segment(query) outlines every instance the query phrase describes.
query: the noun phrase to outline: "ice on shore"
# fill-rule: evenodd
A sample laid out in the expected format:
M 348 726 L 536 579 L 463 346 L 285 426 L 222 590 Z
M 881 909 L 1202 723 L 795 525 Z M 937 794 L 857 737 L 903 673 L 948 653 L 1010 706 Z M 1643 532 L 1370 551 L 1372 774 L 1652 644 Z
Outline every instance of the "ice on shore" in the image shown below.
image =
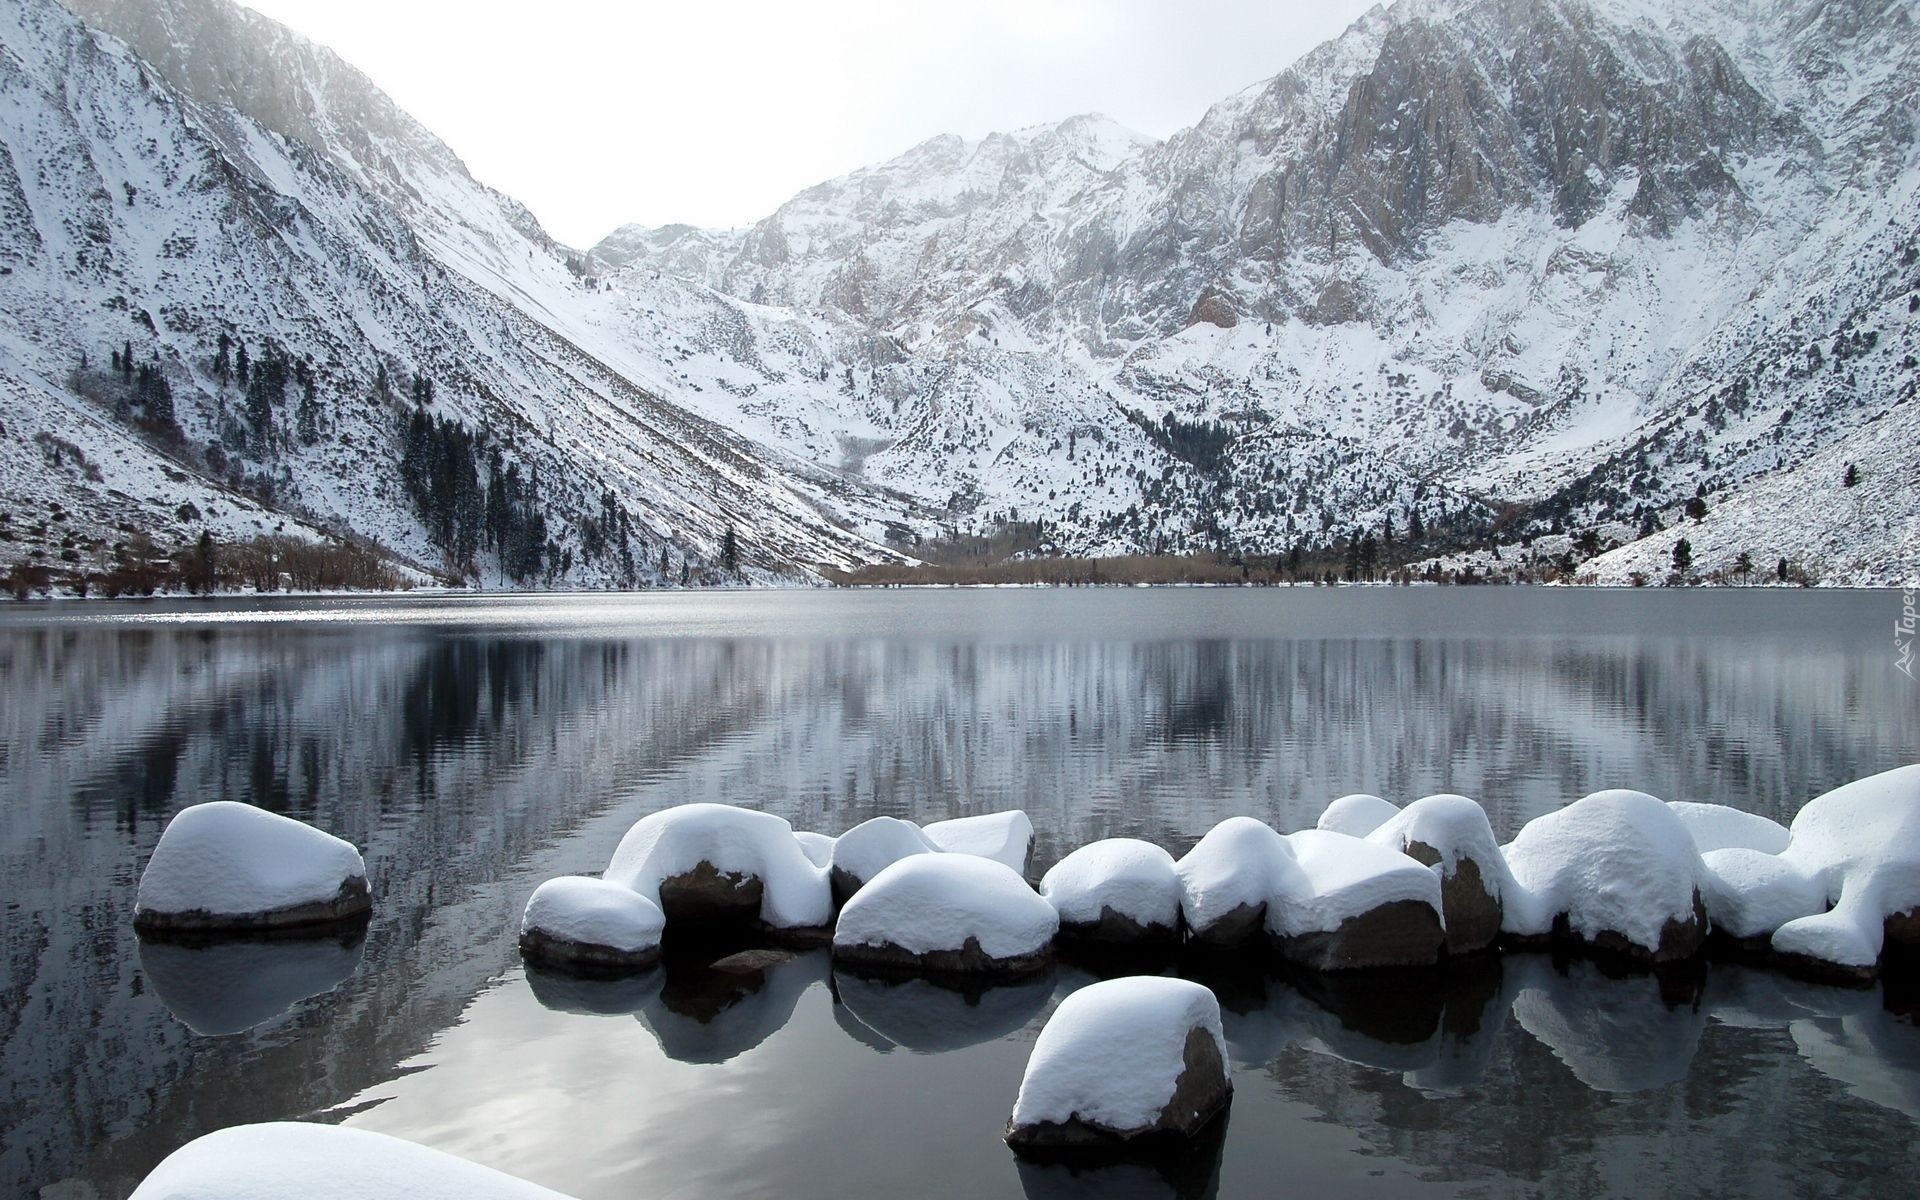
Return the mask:
M 858 965 L 963 973 L 1019 971 L 1043 965 L 1049 959 L 1059 923 L 1057 912 L 1012 869 L 999 861 L 962 853 L 912 855 L 889 865 L 847 902 L 834 929 L 833 949 L 836 960 Z
M 1138 976 L 1093 983 L 1067 996 L 1049 1018 L 1034 1045 L 1009 1122 L 1007 1139 L 1018 1149 L 1080 1149 L 1123 1145 L 1141 1138 L 1192 1139 L 1226 1107 L 1232 1092 L 1219 1004 L 1211 991 L 1199 984 L 1176 978 Z
M 644 817 L 632 826 L 614 852 L 603 878 L 656 901 L 669 924 L 676 921 L 755 920 L 775 929 L 819 928 L 832 921 L 832 899 L 827 870 L 811 862 L 787 821 L 773 814 L 704 802 L 671 808 Z
M 202 1136 L 174 1151 L 148 1174 L 132 1194 L 132 1200 L 334 1200 L 348 1196 L 356 1200 L 569 1200 L 561 1194 L 464 1159 L 383 1134 L 338 1126 L 291 1121 L 233 1126 Z
M 141 877 L 135 906 L 135 923 L 145 932 L 238 930 L 338 923 L 365 914 L 372 906 L 364 861 L 352 844 L 299 821 L 239 802 L 216 801 L 190 806 L 175 815 L 164 830 Z

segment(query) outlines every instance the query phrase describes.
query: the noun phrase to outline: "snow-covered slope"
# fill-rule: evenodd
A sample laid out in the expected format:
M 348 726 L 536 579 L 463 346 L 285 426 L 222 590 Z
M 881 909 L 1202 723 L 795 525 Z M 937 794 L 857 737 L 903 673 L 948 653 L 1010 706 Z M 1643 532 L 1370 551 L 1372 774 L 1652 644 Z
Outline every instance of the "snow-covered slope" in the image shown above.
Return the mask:
M 1655 534 L 1697 493 L 1727 522 L 1754 496 L 1740 540 L 1773 523 L 1823 530 L 1817 554 L 1835 578 L 1891 580 L 1911 569 L 1885 537 L 1897 504 L 1866 516 L 1781 480 L 1815 455 L 1891 461 L 1920 375 L 1920 25 L 1906 0 L 1398 0 L 1161 143 L 1091 115 L 974 141 L 948 136 L 803 192 L 748 229 L 622 228 L 587 253 L 567 250 L 338 57 L 225 0 L 70 0 L 142 58 L 82 30 L 49 0 L 27 0 L 8 15 L 0 215 L 6 395 L 11 462 L 46 457 L 42 433 L 80 445 L 82 415 L 124 440 L 128 470 L 189 472 L 181 491 L 227 485 L 271 518 L 357 531 L 428 567 L 495 581 L 647 582 L 711 568 L 735 526 L 749 577 L 887 558 L 932 531 L 1038 521 L 1036 545 L 1082 552 L 1214 549 L 1271 555 L 1389 529 L 1415 557 L 1473 542 Z M 479 491 L 518 466 L 522 520 L 467 531 L 408 486 L 408 385 L 415 370 L 434 378 L 432 412 L 476 434 Z M 218 334 L 311 357 L 320 411 L 302 425 L 297 398 L 261 421 L 211 369 Z M 99 359 L 126 342 L 173 383 L 181 442 L 146 432 Z M 167 493 L 123 483 L 110 454 L 102 475 L 164 540 L 194 535 Z M 550 544 L 525 568 L 534 511 Z
M 906 507 L 671 404 L 618 362 L 623 343 L 592 344 L 593 290 L 521 207 L 475 184 L 451 154 L 332 55 L 219 0 L 84 6 L 155 49 L 156 66 L 49 0 L 26 0 L 1 14 L 0 280 L 5 374 L 0 424 L 18 447 L 80 446 L 99 492 L 135 497 L 107 507 L 137 511 L 156 469 L 179 486 L 159 491 L 168 512 L 185 503 L 226 516 L 264 507 L 373 539 L 430 568 L 487 582 L 641 582 L 716 569 L 731 527 L 743 576 L 790 575 L 887 556 L 873 541 Z M 110 360 L 123 348 L 171 390 L 171 423 Z M 286 367 L 271 393 L 242 385 L 236 355 L 244 344 L 256 369 L 279 357 Z M 199 517 L 142 524 L 163 539 L 197 537 Z M 36 499 L 42 484 L 18 474 L 5 483 L 8 498 Z M 412 394 L 416 372 L 434 385 L 426 404 Z M 225 369 L 217 363 L 223 334 L 235 349 Z
M 676 271 L 742 298 L 800 305 L 822 329 L 819 346 L 864 474 L 983 524 L 1002 514 L 1050 518 L 1060 545 L 1099 550 L 1220 545 L 1269 552 L 1420 517 L 1480 529 L 1503 501 L 1535 504 L 1536 531 L 1638 518 L 1695 494 L 1739 487 L 1863 429 L 1920 382 L 1904 316 L 1919 284 L 1920 162 L 1915 140 L 1920 38 L 1910 6 L 1888 0 L 1712 0 L 1406 0 L 1367 16 L 1275 78 L 1227 99 L 1164 144 L 1131 138 L 1092 118 L 978 143 L 937 138 L 890 162 L 811 188 L 749 231 L 621 231 L 599 249 L 620 287 L 641 291 Z M 807 417 L 830 440 L 831 413 L 814 406 Z M 1076 141 L 1106 153 L 1043 150 Z

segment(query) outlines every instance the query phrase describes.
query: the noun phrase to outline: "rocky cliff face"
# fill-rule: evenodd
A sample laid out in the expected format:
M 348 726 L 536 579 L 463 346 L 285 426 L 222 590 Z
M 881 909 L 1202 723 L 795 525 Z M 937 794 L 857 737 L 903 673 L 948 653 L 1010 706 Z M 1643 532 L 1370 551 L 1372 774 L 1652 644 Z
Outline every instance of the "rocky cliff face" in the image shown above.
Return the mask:
M 7 112 L 0 182 L 10 383 L 23 394 L 6 423 L 19 464 L 47 456 L 39 431 L 112 459 L 129 435 L 98 381 L 69 377 L 79 347 L 99 356 L 131 335 L 176 381 L 187 445 L 161 469 L 187 477 L 146 505 L 152 522 L 180 488 L 248 484 L 228 507 L 360 528 L 433 567 L 448 556 L 398 480 L 406 405 L 367 400 L 379 376 L 435 375 L 445 416 L 474 429 L 550 492 L 558 576 L 601 582 L 711 564 L 728 524 L 749 536 L 753 563 L 783 570 L 882 558 L 932 530 L 1044 520 L 1044 545 L 1078 551 L 1218 549 L 1265 554 L 1413 524 L 1472 538 L 1667 525 L 1696 493 L 1716 507 L 1833 445 L 1872 448 L 1897 434 L 1886 418 L 1919 388 L 1920 31 L 1899 0 L 1400 0 L 1161 143 L 1092 115 L 972 142 L 947 136 L 803 193 L 746 230 L 621 229 L 585 255 L 555 245 L 520 205 L 474 181 L 452 153 L 338 58 L 223 0 L 73 0 L 73 7 L 132 46 L 132 56 L 31 0 L 7 29 L 30 89 Z M 232 426 L 236 398 L 208 374 L 218 331 L 311 355 L 324 393 L 347 395 L 313 439 Z M 645 570 L 593 567 L 610 490 Z M 1807 553 L 1839 564 L 1875 561 L 1863 526 L 1852 544 Z M 227 471 L 205 466 L 205 443 L 222 442 Z M 67 505 L 100 494 L 74 478 Z
M 1223 543 L 1252 551 L 1340 536 L 1354 526 L 1479 514 L 1500 501 L 1539 503 L 1537 529 L 1664 515 L 1699 491 L 1724 496 L 1863 429 L 1913 393 L 1916 207 L 1915 20 L 1908 8 L 1875 0 L 1719 0 L 1695 6 L 1644 0 L 1405 0 L 1372 13 L 1277 77 L 1226 100 L 1164 143 L 1135 142 L 1088 174 L 1056 176 L 1051 206 L 1030 202 L 1033 174 L 944 141 L 811 191 L 706 259 L 697 277 L 727 293 L 816 306 L 937 366 L 864 436 L 888 444 L 863 459 L 867 474 L 930 499 L 979 496 L 974 512 L 1049 516 L 1067 544 L 1106 549 Z M 1224 423 L 1232 437 L 1202 465 L 1172 453 L 1130 413 L 1187 426 Z M 865 197 L 963 195 L 965 207 L 904 209 Z M 851 238 L 808 236 L 816 228 L 856 230 Z

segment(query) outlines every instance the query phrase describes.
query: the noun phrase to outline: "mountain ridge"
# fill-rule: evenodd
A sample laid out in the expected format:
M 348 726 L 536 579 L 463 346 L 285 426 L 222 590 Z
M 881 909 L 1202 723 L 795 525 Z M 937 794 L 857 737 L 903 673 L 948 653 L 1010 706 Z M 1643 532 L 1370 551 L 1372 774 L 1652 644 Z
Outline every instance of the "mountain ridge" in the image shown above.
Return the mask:
M 1398 558 L 1621 527 L 1657 535 L 1699 497 L 1715 509 L 1829 447 L 1901 437 L 1891 415 L 1915 395 L 1920 238 L 1920 39 L 1911 13 L 1892 1 L 1399 0 L 1160 141 L 1091 114 L 972 140 L 947 135 L 808 189 L 742 230 L 623 227 L 584 254 L 556 244 L 519 203 L 474 181 L 456 155 L 336 56 L 222 0 L 70 0 L 143 56 L 114 105 L 152 84 L 183 105 L 176 124 L 205 139 L 255 216 L 247 254 L 203 212 L 185 234 L 149 236 L 197 202 L 161 179 L 129 201 L 149 228 L 106 205 L 105 259 L 53 266 L 49 245 L 75 254 L 58 210 L 87 213 L 127 178 L 96 172 L 36 206 L 14 167 L 49 116 L 10 109 L 0 192 L 0 263 L 37 288 L 0 329 L 19 369 L 60 390 L 81 343 L 98 355 L 126 336 L 127 319 L 92 312 L 109 285 L 155 324 L 139 355 L 159 351 L 189 442 L 222 442 L 239 476 L 181 458 L 200 479 L 251 486 L 262 512 L 365 535 L 452 576 L 512 583 L 490 524 L 449 548 L 447 515 L 407 489 L 407 404 L 371 387 L 422 370 L 443 387 L 433 418 L 480 447 L 473 488 L 484 492 L 516 464 L 549 534 L 537 578 L 583 586 L 714 578 L 731 528 L 757 580 L 909 557 L 935 533 L 973 535 L 1023 521 L 1038 552 L 1278 554 L 1399 531 Z M 284 424 L 234 430 L 230 389 L 207 372 L 215 331 L 285 343 L 344 405 L 309 443 Z M 1807 545 L 1805 570 L 1892 579 L 1908 567 L 1861 545 Z M 265 304 L 212 279 L 237 264 L 280 280 Z M 140 303 L 163 279 L 192 293 L 192 318 Z M 608 561 L 603 522 L 632 527 L 625 558 Z M 352 457 L 364 458 L 378 503 L 347 485 Z M 24 398 L 0 415 L 25 435 L 38 414 Z M 89 158 L 140 155 L 81 139 Z

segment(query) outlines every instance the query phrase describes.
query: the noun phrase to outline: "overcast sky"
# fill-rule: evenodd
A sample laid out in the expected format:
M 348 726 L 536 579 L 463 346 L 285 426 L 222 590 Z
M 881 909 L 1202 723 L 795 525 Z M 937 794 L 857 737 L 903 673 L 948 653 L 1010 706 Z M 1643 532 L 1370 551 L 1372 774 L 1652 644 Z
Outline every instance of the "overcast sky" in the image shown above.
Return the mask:
M 477 178 L 524 201 L 561 241 L 588 246 L 624 222 L 732 225 L 757 221 L 802 187 L 893 155 L 941 132 L 980 135 L 1096 110 L 1157 137 L 1194 123 L 1210 103 L 1280 70 L 1370 7 L 1371 0 L 973 0 L 962 2 L 803 0 L 663 4 L 584 0 L 245 0 L 254 8 L 339 51 L 461 154 Z

